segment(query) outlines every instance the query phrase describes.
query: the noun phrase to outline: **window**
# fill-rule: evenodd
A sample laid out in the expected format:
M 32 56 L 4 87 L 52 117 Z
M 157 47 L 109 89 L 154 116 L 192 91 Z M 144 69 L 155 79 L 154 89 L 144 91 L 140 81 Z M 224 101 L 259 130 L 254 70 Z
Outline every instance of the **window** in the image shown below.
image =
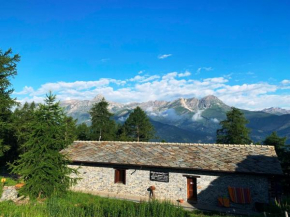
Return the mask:
M 126 184 L 126 170 L 124 169 L 115 169 L 115 183 L 121 183 Z

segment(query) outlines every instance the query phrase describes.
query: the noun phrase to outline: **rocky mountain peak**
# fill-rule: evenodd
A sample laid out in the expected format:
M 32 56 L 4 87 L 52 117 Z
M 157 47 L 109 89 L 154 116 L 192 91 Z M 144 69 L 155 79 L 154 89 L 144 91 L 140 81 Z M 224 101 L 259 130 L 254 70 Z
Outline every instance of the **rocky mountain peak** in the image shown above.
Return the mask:
M 208 96 L 201 98 L 199 102 L 199 109 L 206 109 L 212 107 L 214 105 L 222 106 L 226 106 L 220 99 L 215 96 L 211 95 L 208 95 Z
M 92 101 L 97 101 L 97 102 L 102 100 L 104 97 L 102 94 L 99 94 L 93 98 Z
M 282 109 L 284 108 L 275 107 L 272 107 L 264 109 L 262 111 L 267 113 L 279 115 L 290 114 L 290 110 Z
M 201 97 L 201 102 L 202 100 L 207 101 L 220 101 L 220 99 L 213 95 L 208 95 L 206 96 L 202 98 Z

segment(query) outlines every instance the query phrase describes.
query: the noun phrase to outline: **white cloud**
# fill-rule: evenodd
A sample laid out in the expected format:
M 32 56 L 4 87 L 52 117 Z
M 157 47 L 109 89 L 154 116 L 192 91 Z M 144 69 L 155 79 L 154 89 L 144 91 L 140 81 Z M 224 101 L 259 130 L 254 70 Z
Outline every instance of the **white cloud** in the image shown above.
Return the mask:
M 159 78 L 161 77 L 157 75 L 149 76 L 144 76 L 136 75 L 135 77 L 127 80 L 127 81 L 134 82 L 139 82 L 143 83 L 141 82 L 146 82 L 154 80 Z
M 137 73 L 140 74 L 141 74 L 145 71 L 143 70 L 141 70 Z
M 127 80 L 132 82 L 136 81 L 139 81 L 145 78 L 144 76 L 137 75 L 133 78 Z
M 288 90 L 286 84 L 288 84 L 285 79 L 281 83 L 285 85 L 275 85 L 264 82 L 248 84 L 246 83 L 238 85 L 234 85 L 230 84 L 231 77 L 213 77 L 201 79 L 190 79 L 187 77 L 190 73 L 186 71 L 182 73 L 172 72 L 163 75 L 162 77 L 158 75 L 136 75 L 135 77 L 122 80 L 107 78 L 102 78 L 98 80 L 92 81 L 59 82 L 42 84 L 38 89 L 26 86 L 20 91 L 13 93 L 22 101 L 34 101 L 38 102 L 43 100 L 45 94 L 51 91 L 56 94 L 59 100 L 76 99 L 84 100 L 85 99 L 91 99 L 98 94 L 104 95 L 107 100 L 118 102 L 143 102 L 151 100 L 173 100 L 180 97 L 189 98 L 195 97 L 200 98 L 209 95 L 214 95 L 218 97 L 228 105 L 251 110 L 262 109 L 268 107 L 279 107 L 290 108 L 290 94 L 285 95 Z M 279 90 L 284 91 L 284 95 L 279 95 L 277 92 Z M 192 119 L 200 118 L 197 116 Z
M 209 120 L 215 123 L 219 123 L 219 120 L 216 118 L 212 118 Z
M 18 92 L 14 92 L 14 94 L 18 95 L 22 95 L 29 94 L 35 91 L 34 90 L 32 87 L 25 86 L 22 91 Z
M 253 95 L 249 97 L 249 95 L 231 95 L 233 96 L 227 95 L 220 95 L 219 97 L 224 103 L 240 108 L 252 110 L 261 110 L 265 108 L 274 107 L 279 107 L 287 109 L 290 109 L 289 105 L 290 103 L 290 95 L 267 94 L 266 94 L 261 94 L 263 95 Z
M 32 97 L 28 96 L 30 97 L 25 97 L 21 99 L 18 99 L 17 101 L 23 104 L 26 102 L 32 103 L 30 102 L 42 103 L 45 97 L 43 96 L 39 96 L 41 97 L 35 96 Z
M 214 69 L 211 67 L 199 67 L 196 72 L 196 74 L 200 74 L 200 73 L 202 70 L 207 71 L 211 71 Z
M 287 79 L 283 80 L 280 82 L 284 85 L 286 85 L 290 84 L 290 80 L 285 80 Z
M 169 57 L 173 55 L 171 54 L 162 54 L 164 55 L 160 55 L 156 58 L 160 59 L 164 59 Z
M 154 76 L 150 76 L 148 77 L 143 79 L 141 82 L 146 82 L 158 79 L 161 77 L 157 75 L 152 75 Z
M 163 80 L 173 79 L 179 74 L 176 72 L 171 72 L 167 74 L 162 77 Z
M 178 77 L 186 77 L 191 75 L 192 74 L 188 71 L 183 72 L 185 73 L 180 73 L 179 72 Z
M 203 111 L 204 110 L 199 110 L 192 116 L 192 120 L 195 121 L 199 121 L 203 119 L 203 117 L 201 115 Z
M 250 96 L 264 94 L 272 92 L 274 92 L 277 90 L 277 86 L 273 85 L 270 85 L 266 83 L 258 83 L 256 84 L 247 84 L 230 86 L 228 85 L 223 88 L 216 91 L 218 94 L 227 95 L 231 95 L 236 94 L 236 95 L 240 94 L 241 95 L 246 95 Z

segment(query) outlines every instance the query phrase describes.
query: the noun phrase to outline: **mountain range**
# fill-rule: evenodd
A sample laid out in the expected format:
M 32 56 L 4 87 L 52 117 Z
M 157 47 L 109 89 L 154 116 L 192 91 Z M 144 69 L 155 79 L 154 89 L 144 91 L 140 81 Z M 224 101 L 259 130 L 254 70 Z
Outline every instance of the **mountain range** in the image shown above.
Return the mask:
M 216 139 L 216 131 L 220 126 L 219 122 L 226 118 L 226 112 L 232 108 L 213 95 L 210 95 L 200 99 L 194 98 L 181 98 L 171 101 L 153 101 L 138 103 L 123 103 L 109 102 L 109 109 L 114 115 L 114 119 L 118 122 L 123 123 L 135 107 L 139 106 L 146 112 L 155 128 L 157 140 L 165 140 L 169 142 L 187 142 L 214 143 Z M 279 108 L 269 108 L 261 111 L 250 111 L 241 109 L 245 116 L 249 121 L 247 127 L 251 129 L 251 137 L 254 142 L 261 141 L 268 135 L 274 131 L 277 131 L 278 135 L 287 137 L 287 142 L 290 143 L 290 111 Z M 98 95 L 91 100 L 73 100 L 61 101 L 60 105 L 64 108 L 68 115 L 78 120 L 78 123 L 85 123 L 90 124 L 90 116 L 88 112 L 94 104 L 100 101 L 104 96 Z

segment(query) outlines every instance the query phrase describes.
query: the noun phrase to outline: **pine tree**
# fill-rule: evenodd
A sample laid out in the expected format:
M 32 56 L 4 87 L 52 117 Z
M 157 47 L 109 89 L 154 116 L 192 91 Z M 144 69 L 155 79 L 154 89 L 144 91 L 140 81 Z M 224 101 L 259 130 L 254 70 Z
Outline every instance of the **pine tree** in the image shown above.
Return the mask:
M 113 114 L 108 111 L 108 103 L 104 98 L 98 103 L 94 104 L 90 111 L 91 119 L 92 119 L 91 130 L 91 136 L 90 136 L 92 140 L 99 140 L 110 141 L 115 140 L 116 134 L 116 126 L 115 122 L 112 118 Z
M 250 144 L 251 142 L 250 138 L 249 137 L 250 130 L 245 125 L 249 122 L 245 118 L 243 114 L 239 109 L 232 107 L 231 111 L 227 112 L 227 119 L 223 121 L 220 122 L 222 128 L 217 130 L 217 138 L 216 142 L 220 144 Z
M 284 174 L 284 178 L 281 180 L 282 182 L 284 193 L 289 194 L 290 192 L 290 151 L 286 145 L 285 142 L 286 144 L 287 137 L 279 137 L 277 134 L 277 132 L 273 132 L 268 136 L 267 136 L 263 142 L 264 145 L 273 145 L 275 148 L 278 158 L 281 163 L 281 166 Z
M 28 195 L 32 198 L 41 197 L 48 197 L 55 193 L 65 193 L 70 186 L 76 182 L 76 179 L 70 178 L 70 173 L 76 173 L 77 171 L 68 167 L 68 161 L 66 157 L 59 152 L 73 142 L 73 139 L 67 129 L 67 118 L 59 104 L 55 102 L 55 96 L 50 93 L 47 97 L 44 104 L 40 104 L 39 107 L 35 112 L 35 117 L 31 124 L 32 131 L 28 139 L 24 144 L 25 150 L 27 151 L 20 155 L 20 158 L 10 165 L 12 172 L 21 175 L 25 182 L 25 186 L 21 189 L 23 193 Z
M 267 136 L 263 142 L 263 144 L 267 145 L 271 145 L 275 146 L 276 151 L 279 156 L 279 152 L 280 152 L 284 149 L 286 140 L 287 140 L 287 137 L 279 137 L 277 134 L 277 132 L 273 132 L 268 136 Z
M 90 128 L 86 125 L 88 124 L 83 123 L 77 126 L 77 128 L 76 133 L 77 131 L 76 135 L 77 133 L 77 139 L 79 140 L 86 141 L 90 140 Z
M 0 49 L 0 157 L 4 155 L 4 152 L 8 151 L 15 142 L 15 140 L 13 136 L 13 132 L 11 122 L 11 108 L 16 105 L 16 100 L 10 97 L 14 90 L 11 87 L 10 79 L 17 75 L 17 64 L 20 60 L 20 56 L 17 54 L 12 56 L 12 50 L 8 49 L 4 54 Z
M 74 141 L 77 137 L 77 129 L 76 124 L 77 120 L 76 120 L 71 117 L 64 116 L 66 117 L 64 117 L 65 127 L 65 140 L 72 141 Z
M 138 141 L 148 141 L 153 138 L 154 138 L 154 128 L 150 122 L 150 121 L 146 114 L 140 107 L 136 107 L 125 122 L 124 125 L 124 129 L 127 135 L 127 137 L 131 140 Z
M 120 141 L 129 141 L 132 139 L 128 138 L 125 127 L 120 124 L 118 124 L 117 127 L 117 140 Z
M 28 140 L 31 134 L 32 130 L 32 124 L 35 117 L 36 105 L 34 102 L 30 103 L 30 104 L 26 102 L 23 106 L 18 106 L 14 111 L 12 116 L 12 120 L 14 132 L 17 139 L 17 150 L 17 154 L 25 151 L 24 147 L 22 147 Z

